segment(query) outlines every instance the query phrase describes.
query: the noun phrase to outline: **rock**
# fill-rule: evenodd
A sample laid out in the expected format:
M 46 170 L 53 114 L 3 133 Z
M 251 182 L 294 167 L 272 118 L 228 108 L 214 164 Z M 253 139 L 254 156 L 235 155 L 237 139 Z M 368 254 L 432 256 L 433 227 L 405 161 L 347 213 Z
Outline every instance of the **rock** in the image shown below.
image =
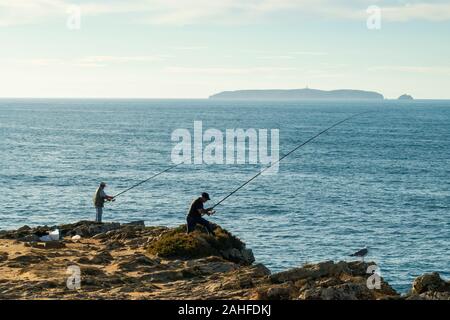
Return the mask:
M 60 249 L 65 247 L 65 245 L 63 242 L 59 241 L 49 241 L 45 242 L 30 242 L 30 246 L 34 248 L 43 249 Z
M 160 263 L 159 259 L 151 259 L 148 257 L 144 255 L 135 255 L 133 256 L 125 259 L 123 262 L 119 263 L 118 267 L 122 270 L 127 271 L 135 271 L 143 269 L 157 265 Z
M 19 232 L 23 232 L 31 230 L 31 228 L 27 225 L 24 226 L 16 230 Z
M 133 221 L 125 224 L 123 225 L 128 225 L 140 227 L 145 227 L 145 222 L 142 220 L 138 221 Z
M 359 283 L 345 283 L 337 285 L 323 288 L 324 287 L 317 287 L 313 289 L 306 290 L 300 294 L 299 299 L 304 300 L 367 300 L 374 299 L 370 291 L 365 284 Z
M 123 242 L 117 241 L 111 241 L 106 243 L 106 250 L 110 250 L 108 251 L 119 249 L 124 247 L 124 246 Z
M 83 267 L 83 265 L 80 269 L 82 278 L 84 276 L 95 276 L 93 277 L 105 276 L 105 272 L 97 268 L 89 267 Z
M 143 281 L 147 281 L 160 283 L 164 283 L 176 281 L 181 280 L 185 278 L 185 276 L 182 271 L 174 270 L 165 270 L 163 271 L 156 272 L 146 275 L 143 276 L 138 280 Z
M 22 241 L 27 242 L 36 242 L 40 241 L 40 237 L 34 234 L 29 234 L 31 235 L 27 235 L 19 239 Z
M 89 264 L 91 263 L 91 259 L 87 258 L 89 257 L 83 256 L 85 257 L 81 257 L 76 261 L 80 264 Z
M 338 276 L 343 273 L 353 276 L 367 276 L 367 268 L 375 263 L 353 262 L 348 263 L 343 261 L 336 263 L 332 261 L 327 261 L 316 264 L 309 264 L 299 268 L 290 269 L 290 270 L 271 275 L 271 281 L 274 283 L 280 283 L 288 281 L 295 281 L 308 278 L 315 279 L 326 276 Z
M 101 265 L 107 265 L 111 263 L 114 259 L 112 255 L 107 251 L 103 251 L 91 258 L 89 258 L 86 256 L 81 257 L 78 259 L 78 263 L 82 264 Z
M 48 260 L 45 256 L 39 255 L 35 255 L 29 254 L 31 255 L 22 255 L 10 260 L 8 264 L 8 267 L 15 268 L 22 268 L 35 264 L 42 263 Z
M 259 263 L 249 267 L 249 271 L 252 275 L 253 277 L 257 278 L 269 276 L 271 273 L 271 272 L 267 267 L 260 263 Z
M 450 300 L 450 282 L 443 280 L 437 272 L 433 272 L 435 273 L 425 274 L 416 278 L 413 283 L 411 291 L 407 294 L 406 299 L 411 300 Z
M 58 228 L 62 237 L 79 235 L 83 237 L 91 237 L 97 234 L 106 232 L 112 230 L 118 229 L 122 226 L 118 223 L 99 223 L 88 221 L 81 221 L 76 223 L 50 227 L 46 226 L 40 226 L 35 228 L 31 228 L 27 226 L 22 227 L 17 230 L 9 231 L 4 231 L 0 233 L 0 239 L 16 239 L 22 241 L 39 241 L 34 237 L 41 237 L 47 235 L 51 231 Z
M 4 261 L 8 260 L 8 253 L 4 252 L 1 252 L 0 255 L 0 263 L 4 262 Z
M 148 243 L 147 249 L 150 254 L 159 256 L 165 258 L 179 258 L 184 259 L 188 258 L 193 259 L 211 256 L 218 256 L 230 261 L 241 264 L 246 265 L 253 263 L 254 259 L 252 251 L 245 248 L 245 244 L 227 231 L 215 225 L 215 236 L 209 235 L 205 230 L 201 229 L 186 235 L 186 227 L 183 225 L 175 229 L 163 232 L 160 237 Z
M 267 298 L 271 300 L 282 300 L 289 299 L 291 290 L 287 287 L 271 287 L 267 292 Z
M 115 259 L 113 257 L 108 251 L 103 251 L 93 257 L 91 261 L 96 264 L 108 264 Z
M 221 251 L 222 256 L 226 259 L 235 262 L 245 265 L 251 265 L 255 260 L 252 250 L 250 249 L 243 248 L 243 249 L 232 248 L 227 250 Z
M 289 295 L 306 300 L 366 300 L 395 297 L 400 296 L 380 277 L 381 289 L 369 289 L 367 285 L 367 279 L 372 274 L 367 273 L 368 267 L 374 263 L 354 262 L 339 262 L 327 261 L 322 263 L 304 265 L 305 266 L 274 274 L 269 277 L 272 287 L 278 288 L 280 284 L 285 285 L 289 283 L 294 283 L 294 289 Z
M 209 275 L 217 273 L 226 273 L 238 269 L 239 265 L 236 264 L 218 257 L 209 257 L 205 258 L 187 261 L 186 265 L 191 275 L 193 274 L 198 275 Z
M 420 294 L 429 291 L 436 291 L 440 292 L 444 291 L 447 287 L 448 285 L 445 281 L 441 279 L 439 273 L 435 272 L 434 273 L 428 274 L 423 275 L 415 279 L 412 286 L 412 293 L 415 294 Z

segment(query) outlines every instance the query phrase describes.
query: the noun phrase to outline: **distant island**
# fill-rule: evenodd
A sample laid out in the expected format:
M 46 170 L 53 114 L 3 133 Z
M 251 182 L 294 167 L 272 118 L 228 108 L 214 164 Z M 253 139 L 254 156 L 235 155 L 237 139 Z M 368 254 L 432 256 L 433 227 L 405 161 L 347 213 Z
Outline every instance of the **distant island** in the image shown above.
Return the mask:
M 405 94 L 401 95 L 398 99 L 399 100 L 414 100 L 414 99 L 411 95 Z
M 383 95 L 377 92 L 357 90 L 346 90 L 348 89 L 327 91 L 315 89 L 303 88 L 305 89 L 289 89 L 285 90 L 281 89 L 259 90 L 248 90 L 226 91 L 215 94 L 209 97 L 210 99 L 233 100 L 294 100 L 325 99 L 333 99 L 358 100 L 363 99 L 380 100 L 384 99 Z

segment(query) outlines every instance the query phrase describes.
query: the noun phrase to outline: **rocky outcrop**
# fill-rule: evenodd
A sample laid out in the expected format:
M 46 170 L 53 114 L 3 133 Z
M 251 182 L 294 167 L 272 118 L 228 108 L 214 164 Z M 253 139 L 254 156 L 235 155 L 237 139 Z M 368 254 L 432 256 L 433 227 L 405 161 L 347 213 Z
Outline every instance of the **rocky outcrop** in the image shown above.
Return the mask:
M 406 298 L 412 300 L 450 300 L 450 282 L 442 279 L 439 274 L 435 272 L 436 273 L 425 274 L 416 278 L 413 283 L 411 291 L 408 294 Z
M 329 261 L 316 264 L 310 264 L 297 268 L 271 275 L 269 284 L 257 289 L 257 299 L 289 299 L 312 300 L 368 300 L 398 298 L 398 293 L 393 289 L 380 277 L 380 288 L 375 288 L 367 284 L 369 278 L 372 274 L 368 272 L 370 266 L 375 263 L 353 262 L 338 262 Z
M 162 233 L 158 238 L 154 239 L 148 243 L 148 249 L 149 253 L 166 258 L 175 258 L 184 259 L 199 258 L 211 256 L 218 256 L 233 262 L 244 265 L 251 265 L 255 260 L 252 251 L 246 248 L 245 244 L 239 239 L 234 236 L 227 231 L 215 225 L 214 228 L 215 236 L 209 235 L 206 230 L 202 228 L 191 234 L 186 234 L 186 229 L 184 225 L 175 229 Z
M 449 299 L 449 284 L 437 274 L 425 275 L 416 279 L 408 296 L 401 296 L 380 277 L 379 287 L 368 285 L 373 274 L 367 272 L 374 263 L 354 262 L 336 262 L 330 261 L 312 264 L 273 274 L 264 265 L 256 263 L 252 252 L 243 242 L 219 226 L 215 226 L 215 236 L 208 235 L 206 230 L 199 229 L 189 235 L 185 234 L 185 225 L 177 228 L 157 227 L 146 227 L 141 221 L 129 224 L 108 223 L 100 224 L 92 222 L 82 221 L 77 223 L 51 227 L 23 227 L 17 230 L 0 232 L 0 297 L 4 299 L 240 299 L 362 300 L 373 299 Z M 52 245 L 43 245 L 35 239 L 57 227 L 64 238 L 60 241 L 52 241 Z M 77 267 L 81 278 L 79 290 L 67 285 Z
M 13 239 L 21 241 L 39 241 L 39 237 L 46 234 L 51 231 L 57 229 L 59 230 L 62 237 L 79 235 L 83 237 L 91 237 L 98 234 L 104 234 L 109 231 L 118 229 L 122 227 L 120 223 L 99 223 L 87 221 L 81 221 L 76 223 L 57 226 L 42 226 L 34 228 L 30 228 L 29 226 L 24 226 L 16 230 L 6 231 L 0 231 L 0 239 Z

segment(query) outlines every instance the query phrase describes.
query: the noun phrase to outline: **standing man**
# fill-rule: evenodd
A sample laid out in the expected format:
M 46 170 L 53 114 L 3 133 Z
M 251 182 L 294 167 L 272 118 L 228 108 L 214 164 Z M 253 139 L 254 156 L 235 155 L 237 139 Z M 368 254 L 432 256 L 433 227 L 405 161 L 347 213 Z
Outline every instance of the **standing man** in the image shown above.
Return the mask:
M 200 197 L 194 200 L 191 204 L 187 217 L 187 233 L 194 231 L 197 224 L 199 224 L 203 226 L 207 229 L 208 233 L 214 236 L 215 235 L 213 229 L 208 221 L 201 216 L 205 214 L 210 215 L 214 213 L 213 208 L 204 209 L 204 205 L 210 198 L 208 193 L 204 192 Z
M 94 196 L 94 205 L 96 209 L 96 219 L 95 221 L 100 223 L 102 222 L 102 218 L 104 203 L 106 201 L 114 201 L 114 197 L 107 195 L 106 194 L 104 190 L 106 187 L 106 183 L 102 182 L 101 182 L 99 187 L 97 189 Z

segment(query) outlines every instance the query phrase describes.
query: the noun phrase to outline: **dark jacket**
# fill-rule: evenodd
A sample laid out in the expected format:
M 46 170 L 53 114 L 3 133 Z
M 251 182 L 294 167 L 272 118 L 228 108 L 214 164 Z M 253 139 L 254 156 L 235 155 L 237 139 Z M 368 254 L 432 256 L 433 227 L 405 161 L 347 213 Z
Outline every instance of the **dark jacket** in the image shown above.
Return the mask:
M 192 202 L 188 212 L 188 217 L 192 217 L 196 218 L 201 217 L 201 214 L 197 211 L 200 209 L 204 209 L 202 198 L 197 198 Z

